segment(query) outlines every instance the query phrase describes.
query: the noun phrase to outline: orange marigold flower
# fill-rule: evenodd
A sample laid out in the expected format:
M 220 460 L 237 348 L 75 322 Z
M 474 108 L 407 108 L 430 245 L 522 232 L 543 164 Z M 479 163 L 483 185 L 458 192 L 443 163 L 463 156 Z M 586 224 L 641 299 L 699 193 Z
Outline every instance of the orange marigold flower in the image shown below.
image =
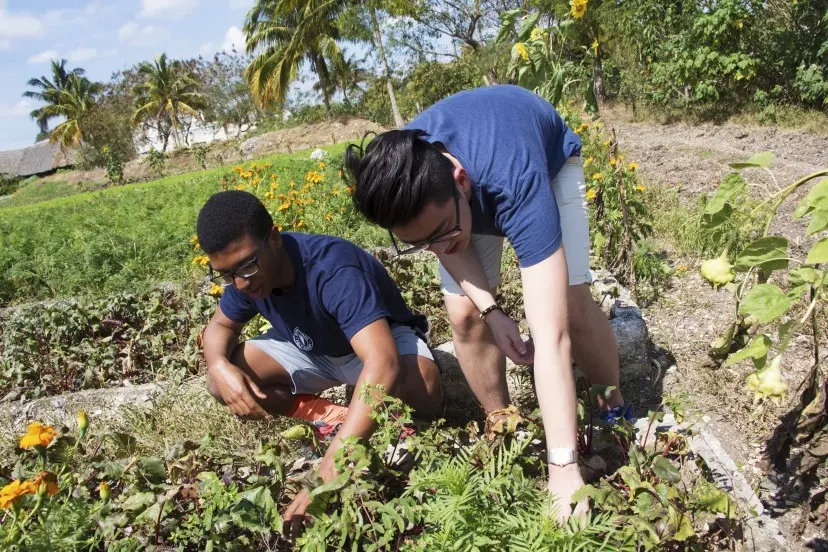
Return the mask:
M 26 434 L 21 437 L 19 445 L 21 449 L 26 449 L 39 446 L 47 447 L 59 433 L 51 426 L 45 426 L 37 422 L 32 422 L 27 428 Z
M 0 509 L 5 509 L 15 504 L 19 499 L 28 494 L 34 494 L 38 488 L 30 481 L 18 481 L 13 481 L 1 489 L 0 490 Z
M 45 485 L 45 491 L 49 496 L 53 496 L 58 493 L 59 489 L 57 482 L 57 476 L 53 473 L 41 470 L 32 482 L 32 483 L 36 489 L 39 489 L 41 485 Z

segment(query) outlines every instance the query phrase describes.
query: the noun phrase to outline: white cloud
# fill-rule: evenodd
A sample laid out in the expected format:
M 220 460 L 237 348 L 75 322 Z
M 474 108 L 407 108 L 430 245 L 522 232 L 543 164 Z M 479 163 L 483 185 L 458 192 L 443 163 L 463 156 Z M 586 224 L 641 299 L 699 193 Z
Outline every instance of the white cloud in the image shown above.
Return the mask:
M 30 15 L 24 13 L 12 14 L 8 11 L 5 0 L 0 0 L 0 44 L 8 48 L 12 45 L 10 39 L 17 38 L 32 38 L 41 36 L 43 33 L 43 25 L 39 19 Z
M 141 0 L 142 9 L 139 15 L 143 17 L 173 20 L 181 19 L 190 13 L 198 5 L 198 0 Z
M 49 49 L 34 55 L 28 58 L 27 62 L 30 64 L 39 64 L 48 62 L 53 59 L 58 59 L 58 54 L 54 49 Z
M 147 25 L 143 26 L 131 21 L 119 27 L 118 34 L 119 41 L 135 46 L 147 46 L 156 45 L 170 38 L 170 33 L 166 29 L 152 25 Z
M 213 43 L 209 42 L 202 44 L 199 48 L 199 55 L 204 56 L 209 56 L 213 54 L 215 50 Z
M 221 48 L 223 51 L 230 52 L 234 50 L 239 53 L 243 53 L 245 49 L 245 41 L 246 43 L 245 35 L 242 30 L 235 26 L 230 26 L 225 35 L 224 41 Z
M 71 62 L 79 62 L 88 60 L 93 59 L 100 56 L 95 48 L 79 47 L 66 54 L 66 58 Z
M 21 99 L 15 105 L 11 105 L 0 103 L 0 118 L 7 118 L 25 116 L 33 109 L 33 105 L 28 99 Z

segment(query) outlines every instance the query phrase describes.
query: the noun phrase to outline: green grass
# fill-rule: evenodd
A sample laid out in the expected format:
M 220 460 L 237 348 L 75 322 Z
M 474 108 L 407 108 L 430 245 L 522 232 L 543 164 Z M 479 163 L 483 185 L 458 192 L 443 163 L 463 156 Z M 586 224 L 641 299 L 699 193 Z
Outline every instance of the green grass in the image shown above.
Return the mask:
M 230 187 L 235 187 L 236 174 L 230 166 L 163 178 L 158 180 L 78 194 L 0 210 L 0 305 L 57 297 L 99 294 L 123 290 L 144 291 L 161 282 L 181 282 L 201 272 L 192 265 L 193 252 L 188 240 L 194 235 L 197 212 L 209 196 L 220 190 L 222 177 Z M 278 211 L 280 200 L 265 201 L 278 224 L 293 230 L 301 220 L 300 230 L 341 235 L 365 247 L 385 243 L 385 234 L 356 215 L 346 192 L 334 197 L 329 193 L 344 186 L 335 173 L 344 145 L 329 147 L 332 161 L 325 173 L 325 179 L 304 195 L 315 198 L 315 202 L 300 207 L 293 203 L 288 211 Z M 282 191 L 288 191 L 288 182 L 294 179 L 301 190 L 307 170 L 319 169 L 309 158 L 309 151 L 274 155 L 255 162 L 273 164 L 260 175 L 277 174 Z M 257 190 L 261 198 L 268 187 L 260 185 Z
M 98 186 L 91 183 L 84 183 L 72 184 L 64 181 L 54 180 L 48 181 L 40 179 L 32 179 L 33 181 L 24 184 L 7 199 L 0 201 L 0 209 L 6 209 L 38 203 L 52 199 L 69 196 L 88 191 Z

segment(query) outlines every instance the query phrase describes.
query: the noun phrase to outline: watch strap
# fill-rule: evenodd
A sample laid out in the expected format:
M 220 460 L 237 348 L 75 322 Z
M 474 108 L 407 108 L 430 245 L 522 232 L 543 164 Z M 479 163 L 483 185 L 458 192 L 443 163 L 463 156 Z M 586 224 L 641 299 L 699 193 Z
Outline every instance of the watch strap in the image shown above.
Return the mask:
M 561 467 L 571 464 L 576 463 L 578 458 L 577 452 L 575 450 L 567 448 L 552 448 L 547 451 L 547 459 L 548 463 Z

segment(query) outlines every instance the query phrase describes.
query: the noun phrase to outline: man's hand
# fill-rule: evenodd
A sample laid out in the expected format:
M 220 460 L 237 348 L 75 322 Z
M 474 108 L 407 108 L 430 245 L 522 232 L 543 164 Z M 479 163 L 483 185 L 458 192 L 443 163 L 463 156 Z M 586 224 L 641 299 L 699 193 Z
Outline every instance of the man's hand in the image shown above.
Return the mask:
M 555 509 L 555 514 L 560 522 L 566 521 L 571 515 L 582 520 L 586 517 L 588 510 L 588 506 L 586 501 L 578 503 L 573 512 L 570 504 L 573 493 L 584 485 L 577 463 L 573 463 L 563 467 L 553 465 L 549 464 L 549 479 L 547 489 L 554 497 Z
M 283 518 L 285 526 L 284 530 L 290 540 L 293 541 L 300 535 L 306 518 L 306 511 L 311 502 L 311 498 L 306 490 L 301 490 L 294 498 L 285 511 Z
M 259 405 L 254 396 L 266 400 L 266 396 L 248 374 L 244 373 L 241 369 L 228 361 L 216 363 L 208 369 L 208 376 L 212 381 L 222 400 L 234 415 L 246 419 L 262 419 L 268 416 L 267 412 Z
M 486 322 L 491 330 L 498 346 L 501 351 L 516 364 L 521 365 L 528 365 L 534 363 L 534 348 L 531 339 L 525 343 L 521 337 L 519 328 L 517 324 L 514 320 L 499 309 L 493 311 L 486 316 Z

